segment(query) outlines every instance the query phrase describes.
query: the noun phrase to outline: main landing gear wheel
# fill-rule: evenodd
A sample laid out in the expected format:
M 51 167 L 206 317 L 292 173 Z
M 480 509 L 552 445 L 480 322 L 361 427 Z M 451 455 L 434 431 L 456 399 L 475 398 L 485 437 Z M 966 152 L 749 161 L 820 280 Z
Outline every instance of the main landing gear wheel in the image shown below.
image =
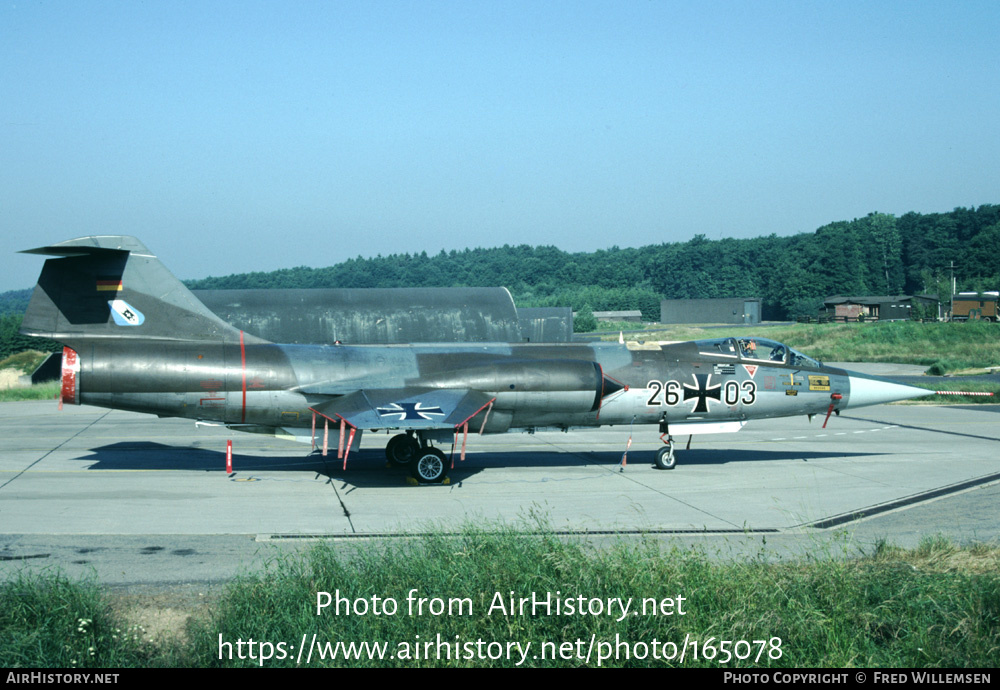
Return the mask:
M 449 464 L 443 452 L 436 448 L 424 447 L 416 454 L 412 463 L 412 476 L 421 484 L 441 483 L 449 471 Z
M 390 463 L 397 466 L 408 466 L 411 462 L 418 454 L 420 450 L 419 444 L 415 438 L 407 434 L 399 434 L 392 437 L 387 444 L 385 451 L 386 456 Z
M 674 454 L 674 443 L 669 443 L 658 450 L 655 456 L 655 464 L 658 469 L 667 470 L 673 469 L 676 465 L 676 458 Z

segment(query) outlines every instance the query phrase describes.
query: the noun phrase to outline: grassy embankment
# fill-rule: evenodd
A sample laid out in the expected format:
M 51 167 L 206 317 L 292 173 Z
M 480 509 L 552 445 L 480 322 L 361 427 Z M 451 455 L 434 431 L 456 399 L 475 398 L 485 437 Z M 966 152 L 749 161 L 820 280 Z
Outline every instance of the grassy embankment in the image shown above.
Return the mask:
M 687 326 L 658 327 L 652 324 L 644 334 L 629 334 L 629 339 L 686 340 L 753 335 L 781 341 L 819 360 L 850 362 L 889 362 L 921 365 L 934 368 L 933 376 L 1000 366 L 1000 326 L 985 322 L 946 323 L 887 322 L 864 324 L 818 324 L 762 325 L 754 327 L 714 328 L 710 329 Z M 616 339 L 619 328 L 637 325 L 621 323 L 612 327 L 602 324 L 602 330 L 610 331 L 602 337 L 607 340 Z
M 683 326 L 664 328 L 650 327 L 646 333 L 628 335 L 628 339 L 665 340 L 691 340 L 750 334 L 783 342 L 809 355 L 824 361 L 853 362 L 890 362 L 925 366 L 929 375 L 973 375 L 986 372 L 990 367 L 1000 367 L 1000 326 L 986 322 L 944 323 L 893 322 L 865 324 L 801 324 L 774 326 L 736 327 L 731 331 Z M 971 397 L 939 395 L 921 399 L 921 402 L 944 403 L 999 403 L 1000 387 L 993 383 L 963 381 L 958 387 L 965 391 L 994 392 L 994 397 L 979 396 Z M 940 384 L 918 384 L 914 384 L 931 390 L 940 389 Z M 610 332 L 602 337 L 607 340 L 616 339 L 616 334 Z
M 59 392 L 60 384 L 56 381 L 24 387 L 18 385 L 18 378 L 34 371 L 49 354 L 36 351 L 26 351 L 9 356 L 0 362 L 0 402 L 23 400 L 30 400 L 53 399 Z
M 1000 326 L 986 322 L 938 323 L 899 322 L 868 324 L 833 324 L 775 327 L 774 334 L 765 336 L 788 342 L 792 346 L 822 360 L 849 362 L 892 362 L 928 366 L 925 373 L 932 376 L 980 374 L 1000 365 Z M 1000 386 L 993 382 L 972 382 L 965 380 L 953 386 L 931 383 L 913 382 L 916 386 L 932 390 L 943 389 L 979 392 L 993 392 L 994 396 L 933 395 L 913 402 L 956 404 L 1000 402 Z
M 303 636 L 324 643 L 388 643 L 386 659 L 320 660 L 314 650 L 311 666 L 511 666 L 518 660 L 479 658 L 512 642 L 531 643 L 526 666 L 583 666 L 593 636 L 595 642 L 589 665 L 596 666 L 599 653 L 619 654 L 600 663 L 611 666 L 714 666 L 728 654 L 739 654 L 726 667 L 995 667 L 1000 659 L 1000 548 L 983 546 L 960 548 L 940 540 L 929 540 L 913 551 L 884 547 L 857 559 L 838 554 L 798 563 L 771 563 L 764 554 L 744 562 L 720 562 L 697 550 L 668 549 L 655 542 L 625 543 L 601 551 L 539 531 L 466 529 L 458 536 L 433 535 L 399 542 L 371 544 L 349 551 L 321 543 L 302 560 L 284 560 L 231 584 L 208 619 L 191 622 L 184 636 L 150 640 L 116 614 L 96 585 L 71 583 L 54 576 L 17 579 L 0 587 L 0 655 L 6 666 L 91 667 L 166 666 L 257 666 L 259 659 L 237 658 L 237 640 L 265 642 L 275 645 L 265 666 L 294 666 Z M 494 606 L 499 600 L 558 592 L 561 600 L 631 598 L 640 615 L 508 615 Z M 317 591 L 338 592 L 342 598 L 367 604 L 368 615 L 335 614 L 332 607 L 316 615 Z M 644 600 L 674 600 L 673 609 L 640 610 Z M 422 615 L 411 614 L 407 595 L 415 589 L 414 600 L 425 598 Z M 232 644 L 233 658 L 219 659 L 219 637 Z M 564 651 L 568 658 L 542 659 L 542 643 L 554 643 L 546 652 Z M 667 657 L 688 638 L 684 663 Z M 437 659 L 436 652 L 439 633 L 452 659 Z M 441 616 L 429 613 L 435 597 L 444 605 Z M 396 613 L 385 615 L 387 597 L 397 602 Z M 381 600 L 383 615 L 373 615 L 373 596 Z M 282 660 L 278 642 L 295 649 Z M 431 642 L 415 659 L 414 643 Z M 699 642 L 697 658 L 689 641 Z M 749 642 L 722 646 L 722 640 Z

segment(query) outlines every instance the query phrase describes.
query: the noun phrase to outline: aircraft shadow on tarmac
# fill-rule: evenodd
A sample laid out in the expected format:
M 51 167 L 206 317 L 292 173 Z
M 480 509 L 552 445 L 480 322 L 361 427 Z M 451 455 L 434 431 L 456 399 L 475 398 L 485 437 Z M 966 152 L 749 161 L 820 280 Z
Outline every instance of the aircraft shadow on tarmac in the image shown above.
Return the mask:
M 383 451 L 376 449 L 366 449 L 351 455 L 345 472 L 342 461 L 333 454 L 324 457 L 319 453 L 283 456 L 258 456 L 233 454 L 234 476 L 245 478 L 254 473 L 293 472 L 322 475 L 360 487 L 397 486 L 408 471 L 404 468 L 387 468 Z M 92 448 L 89 455 L 78 458 L 90 464 L 90 470 L 163 470 L 225 472 L 225 452 L 203 448 L 174 446 L 151 442 L 127 442 Z M 553 451 L 471 452 L 463 463 L 456 457 L 450 475 L 452 484 L 471 478 L 486 469 L 583 467 L 592 466 L 605 470 L 617 468 L 623 458 L 619 452 L 590 452 L 583 454 Z M 878 453 L 814 452 L 734 449 L 694 449 L 681 451 L 681 460 L 675 473 L 703 466 L 723 465 L 733 462 L 785 461 L 790 462 L 825 461 L 882 455 Z M 652 471 L 652 452 L 634 451 L 628 455 L 627 470 Z
M 176 446 L 151 442 L 122 442 L 90 449 L 90 454 L 78 458 L 82 461 L 91 463 L 90 470 L 175 470 L 217 472 L 226 472 L 226 452 L 199 447 Z M 322 456 L 308 454 L 289 456 L 250 456 L 233 453 L 234 470 L 307 471 L 321 470 L 325 467 Z

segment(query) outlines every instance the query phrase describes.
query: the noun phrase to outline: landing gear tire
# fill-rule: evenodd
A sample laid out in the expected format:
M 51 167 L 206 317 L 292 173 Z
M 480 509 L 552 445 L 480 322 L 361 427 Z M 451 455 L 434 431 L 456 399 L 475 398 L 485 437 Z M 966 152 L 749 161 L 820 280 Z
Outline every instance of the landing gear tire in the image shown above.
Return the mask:
M 670 470 L 675 468 L 676 464 L 676 459 L 674 452 L 673 444 L 668 444 L 658 450 L 655 456 L 655 465 L 658 469 L 665 470 Z
M 420 446 L 416 439 L 412 436 L 405 434 L 399 434 L 392 437 L 387 444 L 385 451 L 386 456 L 389 462 L 397 466 L 408 466 L 411 462 L 420 452 Z
M 425 484 L 439 483 L 443 481 L 449 471 L 449 465 L 443 452 L 436 448 L 424 447 L 416 454 L 411 464 L 411 473 L 418 483 Z

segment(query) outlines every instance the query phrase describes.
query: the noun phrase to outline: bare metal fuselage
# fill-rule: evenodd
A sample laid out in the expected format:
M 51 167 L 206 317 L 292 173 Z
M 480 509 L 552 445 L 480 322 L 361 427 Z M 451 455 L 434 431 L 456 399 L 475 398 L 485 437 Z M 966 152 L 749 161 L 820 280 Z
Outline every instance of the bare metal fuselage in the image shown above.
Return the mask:
M 839 395 L 838 409 L 850 405 L 850 377 L 845 370 L 826 367 L 807 367 L 704 354 L 694 342 L 637 347 L 610 343 L 543 345 L 478 344 L 461 345 L 347 346 L 150 342 L 120 340 L 79 346 L 79 370 L 73 402 L 206 421 L 276 427 L 308 427 L 315 404 L 359 390 L 393 387 L 460 388 L 480 391 L 496 399 L 484 431 L 492 434 L 514 428 L 556 427 L 563 428 L 619 424 L 696 423 L 826 412 L 834 395 Z

